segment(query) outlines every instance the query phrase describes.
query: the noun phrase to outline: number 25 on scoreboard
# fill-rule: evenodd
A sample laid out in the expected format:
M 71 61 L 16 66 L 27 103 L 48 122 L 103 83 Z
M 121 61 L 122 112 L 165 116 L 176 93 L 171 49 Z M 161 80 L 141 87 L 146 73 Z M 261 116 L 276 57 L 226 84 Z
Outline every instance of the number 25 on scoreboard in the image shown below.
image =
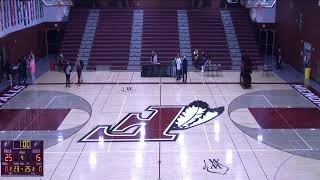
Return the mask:
M 12 154 L 5 154 L 4 160 L 6 161 L 4 162 L 11 162 L 12 160 Z

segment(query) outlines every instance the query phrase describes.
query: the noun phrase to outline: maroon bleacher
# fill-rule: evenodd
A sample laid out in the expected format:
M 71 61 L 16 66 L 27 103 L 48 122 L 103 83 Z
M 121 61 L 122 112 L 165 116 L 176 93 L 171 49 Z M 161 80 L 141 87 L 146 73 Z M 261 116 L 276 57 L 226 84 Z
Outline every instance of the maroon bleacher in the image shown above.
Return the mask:
M 216 62 L 220 63 L 224 69 L 230 69 L 232 65 L 229 51 L 223 23 L 221 19 L 220 13 L 218 10 L 208 9 L 196 9 L 188 11 L 189 25 L 189 31 L 190 35 L 191 47 L 192 51 L 198 49 L 200 52 L 203 51 L 207 52 L 212 59 Z
M 143 34 L 142 39 L 141 64 L 142 63 L 150 62 L 151 52 L 154 50 L 156 50 L 158 57 L 158 62 L 163 63 L 168 63 L 176 56 L 179 49 L 179 34 L 178 29 L 177 10 L 167 10 L 153 9 L 151 10 L 144 10 Z
M 187 7 L 187 1 L 185 0 L 137 0 L 135 4 L 136 8 L 139 8 L 144 10 L 151 9 L 164 9 L 162 10 L 169 9 L 175 10 L 180 9 L 186 9 Z
M 64 36 L 60 50 L 60 52 L 64 54 L 66 60 L 73 62 L 76 60 L 79 49 L 81 44 L 82 38 L 84 32 L 89 11 L 88 9 L 72 9 L 69 16 L 69 22 L 68 22 L 64 31 Z
M 232 18 L 233 24 L 237 37 L 238 42 L 242 53 L 246 53 L 252 61 L 253 65 L 259 65 L 262 63 L 261 56 L 258 43 L 256 39 L 256 34 L 252 25 L 250 21 L 250 17 L 247 9 L 239 8 L 230 8 L 229 10 Z
M 126 69 L 128 64 L 131 38 L 133 11 L 129 9 L 101 9 L 100 14 L 99 20 L 93 44 L 89 61 L 89 65 L 102 65 L 110 67 L 112 69 Z

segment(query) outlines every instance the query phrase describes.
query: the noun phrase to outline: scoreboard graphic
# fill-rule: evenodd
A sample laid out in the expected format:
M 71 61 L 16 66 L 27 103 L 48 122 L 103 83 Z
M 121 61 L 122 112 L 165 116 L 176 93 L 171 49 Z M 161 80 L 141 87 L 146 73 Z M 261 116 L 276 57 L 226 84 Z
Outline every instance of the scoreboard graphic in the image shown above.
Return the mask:
M 1 176 L 43 176 L 43 141 L 23 140 L 9 140 L 5 141 L 1 141 Z

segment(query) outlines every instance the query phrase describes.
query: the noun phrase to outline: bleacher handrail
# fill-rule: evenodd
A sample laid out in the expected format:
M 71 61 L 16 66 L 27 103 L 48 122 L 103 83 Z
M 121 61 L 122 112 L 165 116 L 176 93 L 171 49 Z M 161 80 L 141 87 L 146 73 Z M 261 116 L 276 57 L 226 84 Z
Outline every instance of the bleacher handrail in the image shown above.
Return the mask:
M 273 8 L 276 2 L 276 0 L 242 0 L 241 4 L 242 3 L 246 8 L 259 8 L 257 7 L 266 8 Z
M 43 4 L 46 6 L 71 6 L 73 5 L 72 0 L 42 0 Z

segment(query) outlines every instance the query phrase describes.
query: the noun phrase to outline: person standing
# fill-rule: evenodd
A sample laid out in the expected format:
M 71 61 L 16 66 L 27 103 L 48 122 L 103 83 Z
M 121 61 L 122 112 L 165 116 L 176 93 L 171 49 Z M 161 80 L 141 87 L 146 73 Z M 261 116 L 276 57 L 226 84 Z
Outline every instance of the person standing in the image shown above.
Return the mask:
M 32 79 L 32 84 L 35 85 L 36 85 L 36 79 L 35 75 L 36 67 L 35 59 L 33 53 L 31 53 L 30 58 L 30 66 L 29 64 L 30 68 L 30 72 Z
M 180 56 L 177 56 L 176 61 L 177 72 L 177 76 L 176 80 L 180 80 L 181 78 L 181 62 L 182 64 Z
M 199 50 L 197 49 L 195 49 L 193 53 L 193 65 L 197 68 L 198 68 L 199 62 L 199 58 L 200 54 L 199 56 Z
M 229 0 L 224 0 L 223 5 L 224 3 L 224 9 L 226 10 L 229 4 Z
M 13 76 L 12 78 L 13 71 L 12 66 L 8 61 L 5 66 L 7 78 L 10 82 L 10 86 L 12 87 L 13 83 L 13 78 L 12 80 Z
M 151 62 L 151 63 L 156 64 L 158 63 L 157 59 L 157 55 L 155 51 L 152 51 Z
M 22 78 L 24 83 L 27 83 L 27 61 L 26 57 L 23 56 L 21 59 L 22 59 L 22 64 L 21 62 L 22 66 L 22 72 L 23 70 L 22 74 Z
M 81 81 L 81 77 L 82 71 L 81 66 L 79 61 L 76 63 L 76 67 L 78 79 L 78 85 L 80 85 Z
M 63 69 L 64 65 L 65 61 L 64 63 L 64 57 L 62 53 L 61 53 L 58 58 L 58 71 L 61 71 Z
M 242 55 L 241 64 L 241 68 L 240 79 L 240 83 L 243 88 L 250 88 L 251 86 L 251 80 L 252 66 L 250 58 L 245 54 Z
M 66 80 L 66 85 L 65 83 L 66 87 L 70 87 L 70 77 L 72 70 L 71 66 L 70 65 L 69 61 L 68 60 L 65 66 L 65 70 Z
M 182 66 L 183 76 L 182 74 L 183 78 L 183 82 L 185 82 L 186 84 L 187 80 L 187 76 L 188 62 L 186 58 L 186 57 L 185 55 L 182 62 Z
M 201 55 L 200 61 L 201 71 L 202 72 L 204 72 L 205 68 L 205 66 L 207 58 L 205 52 L 203 51 Z
M 170 63 L 171 63 L 171 75 L 172 77 L 176 77 L 176 61 L 174 57 L 173 61 L 172 59 Z
M 83 83 L 83 78 L 84 74 L 83 73 L 84 65 L 84 61 L 82 60 L 80 60 L 80 65 L 81 71 L 80 82 Z
M 19 84 L 22 84 L 21 82 L 23 82 L 23 84 L 25 83 L 23 79 L 23 70 L 24 72 L 23 67 L 23 62 L 22 64 L 23 58 L 22 57 L 18 59 L 18 78 Z
M 277 65 L 276 68 L 277 66 L 277 70 L 281 69 L 282 59 L 281 53 L 281 49 L 279 47 L 278 52 L 278 57 L 276 65 Z

